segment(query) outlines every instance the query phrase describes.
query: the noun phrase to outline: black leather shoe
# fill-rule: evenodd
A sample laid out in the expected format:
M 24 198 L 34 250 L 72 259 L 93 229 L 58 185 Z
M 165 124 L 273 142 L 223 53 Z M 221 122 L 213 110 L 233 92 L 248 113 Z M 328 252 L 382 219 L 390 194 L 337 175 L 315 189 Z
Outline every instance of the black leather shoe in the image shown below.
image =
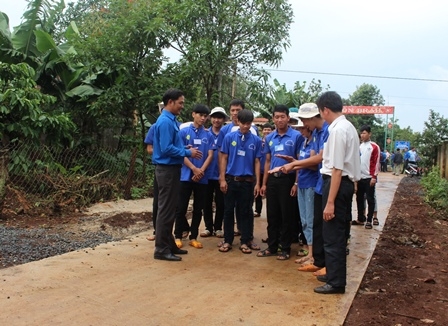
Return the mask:
M 183 259 L 180 257 L 176 256 L 171 253 L 167 253 L 169 254 L 154 254 L 154 259 L 170 261 L 180 261 Z
M 325 275 L 318 275 L 317 278 L 318 281 L 326 283 L 327 281 L 327 276 Z
M 187 250 L 179 249 L 174 249 L 176 250 L 172 250 L 172 254 L 177 255 L 181 255 L 188 254 L 188 251 Z
M 325 284 L 325 285 L 318 287 L 314 289 L 314 292 L 320 294 L 341 294 L 345 293 L 345 287 L 334 287 L 328 284 Z

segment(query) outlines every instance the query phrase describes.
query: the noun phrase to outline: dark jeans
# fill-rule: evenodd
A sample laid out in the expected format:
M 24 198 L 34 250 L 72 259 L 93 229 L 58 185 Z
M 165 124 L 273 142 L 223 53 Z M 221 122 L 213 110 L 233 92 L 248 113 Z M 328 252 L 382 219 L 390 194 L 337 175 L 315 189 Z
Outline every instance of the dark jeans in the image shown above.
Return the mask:
M 370 184 L 371 178 L 366 179 L 362 179 L 358 181 L 357 191 L 356 195 L 358 215 L 358 221 L 363 222 L 366 220 L 364 213 L 365 209 L 365 204 L 364 200 L 367 199 L 368 207 L 367 222 L 372 222 L 373 215 L 375 206 L 375 186 L 371 187 Z
M 181 239 L 183 231 L 190 230 L 190 240 L 197 239 L 199 227 L 202 217 L 202 211 L 204 207 L 207 189 L 207 184 L 201 184 L 196 182 L 182 181 L 181 184 L 175 216 L 176 221 L 174 234 L 176 239 Z M 186 215 L 190 198 L 193 192 L 193 206 L 191 226 L 189 227 Z
M 228 187 L 227 192 L 224 196 L 224 241 L 227 243 L 232 244 L 234 239 L 234 209 L 236 209 L 236 214 L 239 218 L 241 236 L 240 240 L 241 244 L 249 244 L 252 239 L 252 236 L 254 224 L 254 218 L 252 209 L 252 205 L 254 198 L 254 184 L 251 182 L 245 182 L 235 181 L 230 178 L 226 179 Z
M 297 210 L 298 212 L 297 198 L 290 195 L 291 189 L 295 181 L 295 174 L 288 175 L 283 175 L 280 177 L 268 176 L 266 191 L 267 221 L 268 244 L 270 252 L 276 252 L 280 245 L 283 251 L 290 252 L 291 245 L 294 233 L 297 232 L 297 228 L 294 222 L 298 223 L 297 220 Z
M 157 230 L 155 240 L 155 254 L 168 254 L 177 249 L 172 232 L 175 219 L 176 201 L 180 188 L 180 183 L 181 165 L 157 165 L 155 171 L 158 187 L 158 203 L 157 226 Z
M 328 221 L 324 221 L 322 229 L 323 233 L 325 256 L 325 261 L 327 280 L 327 284 L 336 287 L 346 287 L 346 265 L 347 267 L 346 244 L 347 216 L 347 208 L 352 200 L 354 188 L 354 184 L 346 177 L 342 177 L 341 183 L 335 199 L 334 208 L 335 217 Z M 324 181 L 322 201 L 324 209 L 327 202 L 330 186 L 331 177 L 325 177 Z
M 261 214 L 262 209 L 263 205 L 262 196 L 257 196 L 255 199 L 255 212 L 259 214 Z M 259 183 L 261 189 L 263 178 L 263 174 L 261 174 L 260 177 L 260 181 Z
M 315 193 L 314 198 L 314 208 L 313 231 L 313 253 L 314 265 L 321 268 L 325 267 L 325 256 L 323 234 L 323 212 L 322 199 L 322 195 Z
M 209 180 L 207 187 L 206 200 L 204 210 L 204 221 L 206 229 L 212 233 L 222 229 L 223 220 L 224 214 L 224 195 L 220 189 L 220 185 L 218 180 Z M 215 202 L 215 218 L 213 221 L 213 202 Z
M 158 186 L 157 179 L 154 174 L 153 189 L 153 200 L 152 211 L 153 209 L 152 217 L 153 225 L 154 229 L 153 234 L 155 234 L 157 217 L 158 211 L 158 196 L 159 198 L 158 191 Z

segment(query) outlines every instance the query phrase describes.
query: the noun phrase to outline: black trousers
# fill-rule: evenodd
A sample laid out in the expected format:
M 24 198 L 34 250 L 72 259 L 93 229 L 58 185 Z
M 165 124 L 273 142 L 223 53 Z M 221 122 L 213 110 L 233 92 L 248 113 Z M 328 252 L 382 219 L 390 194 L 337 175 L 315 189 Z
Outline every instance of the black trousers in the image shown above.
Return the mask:
M 346 277 L 347 273 L 346 268 L 347 263 L 346 248 L 347 216 L 347 208 L 352 200 L 354 189 L 354 184 L 347 177 L 343 177 L 337 194 L 335 200 L 335 217 L 328 221 L 323 221 L 323 233 L 327 282 L 330 285 L 334 287 L 346 287 Z M 324 208 L 327 203 L 331 180 L 330 176 L 324 179 L 322 202 Z
M 153 194 L 152 217 L 153 225 L 154 229 L 153 234 L 155 234 L 157 218 L 158 210 L 158 186 L 157 179 L 154 174 L 153 189 Z
M 263 203 L 262 198 L 263 200 L 262 196 L 257 196 L 255 199 L 255 212 L 261 214 Z M 261 188 L 264 175 L 262 173 L 260 176 L 260 183 L 259 181 L 260 188 Z
M 276 252 L 281 245 L 282 250 L 289 253 L 294 233 L 298 230 L 293 226 L 298 217 L 293 215 L 297 213 L 298 209 L 297 198 L 290 195 L 291 189 L 295 181 L 295 173 L 293 174 L 285 175 L 277 178 L 272 175 L 268 176 L 266 192 L 267 220 L 268 245 L 270 252 Z
M 157 165 L 155 171 L 158 187 L 158 203 L 157 226 L 157 230 L 155 240 L 155 254 L 168 254 L 177 249 L 172 232 L 175 219 L 176 205 L 176 200 L 179 192 L 180 186 L 181 165 Z
M 373 215 L 375 206 L 375 186 L 370 186 L 371 178 L 366 179 L 362 179 L 358 181 L 357 191 L 356 195 L 357 201 L 358 221 L 365 222 L 366 218 L 364 214 L 365 208 L 365 199 L 367 199 L 368 207 L 367 222 L 372 222 Z
M 325 267 L 325 254 L 324 250 L 323 229 L 323 212 L 322 199 L 322 195 L 315 193 L 314 196 L 314 208 L 313 231 L 313 253 L 314 265 L 321 268 Z
M 179 191 L 177 206 L 175 214 L 176 219 L 174 235 L 176 239 L 181 239 L 183 231 L 190 230 L 190 240 L 197 239 L 199 227 L 202 217 L 202 211 L 204 208 L 207 189 L 208 185 L 195 182 L 181 181 L 180 192 Z M 189 226 L 186 216 L 190 198 L 193 192 L 193 206 L 191 226 Z
M 206 229 L 212 233 L 222 229 L 223 220 L 224 214 L 224 195 L 220 189 L 220 185 L 218 180 L 209 180 L 207 187 L 206 200 L 204 208 L 204 221 Z M 215 202 L 215 217 L 213 221 L 213 202 Z

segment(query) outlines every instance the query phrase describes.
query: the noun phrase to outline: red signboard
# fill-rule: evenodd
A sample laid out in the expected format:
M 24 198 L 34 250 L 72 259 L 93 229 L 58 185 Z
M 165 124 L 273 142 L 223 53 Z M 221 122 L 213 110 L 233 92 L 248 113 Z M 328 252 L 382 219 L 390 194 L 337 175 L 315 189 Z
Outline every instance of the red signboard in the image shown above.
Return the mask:
M 343 113 L 346 114 L 377 114 L 393 114 L 394 112 L 394 106 L 344 106 L 343 109 Z

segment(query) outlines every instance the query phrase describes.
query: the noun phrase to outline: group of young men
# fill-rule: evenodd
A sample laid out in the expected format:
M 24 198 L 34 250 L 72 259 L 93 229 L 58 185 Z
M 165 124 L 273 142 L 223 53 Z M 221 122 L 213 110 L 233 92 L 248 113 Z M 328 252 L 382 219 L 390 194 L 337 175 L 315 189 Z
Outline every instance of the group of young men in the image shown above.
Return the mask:
M 227 115 L 223 108 L 218 107 L 210 111 L 205 105 L 195 105 L 192 112 L 193 121 L 181 129 L 175 118 L 184 106 L 184 95 L 180 90 L 170 89 L 164 94 L 162 114 L 149 132 L 145 141 L 153 155 L 158 198 L 158 207 L 154 259 L 180 261 L 187 251 L 182 249 L 182 238 L 189 233 L 190 247 L 203 248 L 197 236 L 207 237 L 214 235 L 222 239 L 218 246 L 220 252 L 226 253 L 232 249 L 235 236 L 241 235 L 239 248 L 242 253 L 248 254 L 261 248 L 253 241 L 254 215 L 252 207 L 255 198 L 266 197 L 267 233 L 267 248 L 258 252 L 257 257 L 276 256 L 278 260 L 289 260 L 291 253 L 291 244 L 297 236 L 298 217 L 300 217 L 306 248 L 299 251 L 300 270 L 314 272 L 324 285 L 313 290 L 318 294 L 345 293 L 346 279 L 346 246 L 350 231 L 352 199 L 357 181 L 363 190 L 358 195 L 358 212 L 364 216 L 365 196 L 369 204 L 367 223 L 372 221 L 371 207 L 378 168 L 370 164 L 374 155 L 371 149 L 378 146 L 370 144 L 370 128 L 361 129 L 361 158 L 358 132 L 342 113 L 342 98 L 336 93 L 331 91 L 323 93 L 315 103 L 306 103 L 299 108 L 297 123 L 291 126 L 289 110 L 285 105 L 278 105 L 273 108 L 274 131 L 267 130 L 262 139 L 258 136 L 257 129 L 253 124 L 254 114 L 245 108 L 242 101 L 234 100 L 228 105 L 232 122 L 224 126 Z M 190 226 L 185 216 L 192 191 L 193 195 L 193 214 Z M 204 214 L 205 231 L 199 234 L 199 225 Z M 209 129 L 203 128 L 208 115 L 212 123 Z M 261 204 L 257 202 L 255 216 L 261 214 Z M 213 220 L 213 199 L 215 203 L 215 217 Z

